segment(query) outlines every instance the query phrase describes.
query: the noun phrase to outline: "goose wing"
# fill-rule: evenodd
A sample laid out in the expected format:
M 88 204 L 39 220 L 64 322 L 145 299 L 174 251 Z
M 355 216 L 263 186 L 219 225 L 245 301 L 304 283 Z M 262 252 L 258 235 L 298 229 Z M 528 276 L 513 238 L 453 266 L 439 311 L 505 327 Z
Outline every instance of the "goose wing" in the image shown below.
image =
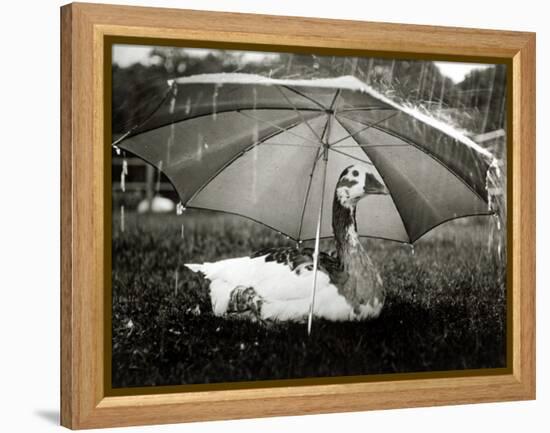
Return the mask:
M 255 258 L 264 257 L 265 262 L 274 262 L 288 266 L 290 270 L 299 275 L 306 271 L 312 271 L 314 261 L 313 256 L 315 251 L 311 248 L 279 247 L 277 248 L 266 248 L 255 253 L 250 257 Z M 341 263 L 336 257 L 320 251 L 319 256 L 319 269 L 324 272 L 329 276 L 331 282 L 334 283 L 339 280 L 339 275 L 342 271 Z

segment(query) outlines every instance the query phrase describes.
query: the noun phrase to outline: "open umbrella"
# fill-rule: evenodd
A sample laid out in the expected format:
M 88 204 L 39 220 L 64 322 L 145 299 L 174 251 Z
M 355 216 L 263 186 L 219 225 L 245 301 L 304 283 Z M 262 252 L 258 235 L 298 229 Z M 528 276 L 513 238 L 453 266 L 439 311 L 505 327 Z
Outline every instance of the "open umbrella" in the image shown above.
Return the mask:
M 314 267 L 316 272 L 320 238 L 332 237 L 331 218 L 331 199 L 338 177 L 348 165 L 363 164 L 386 186 L 390 194 L 368 196 L 359 203 L 357 210 L 358 232 L 363 236 L 413 243 L 428 231 L 446 221 L 465 216 L 491 214 L 486 185 L 487 171 L 493 159 L 489 153 L 454 129 L 414 109 L 400 106 L 352 76 L 311 80 L 282 80 L 247 74 L 232 73 L 189 76 L 170 81 L 166 94 L 154 110 L 113 144 L 158 167 L 171 181 L 185 207 L 227 212 L 244 216 L 276 230 L 297 241 L 315 240 Z M 314 276 L 308 331 L 311 325 L 316 280 Z

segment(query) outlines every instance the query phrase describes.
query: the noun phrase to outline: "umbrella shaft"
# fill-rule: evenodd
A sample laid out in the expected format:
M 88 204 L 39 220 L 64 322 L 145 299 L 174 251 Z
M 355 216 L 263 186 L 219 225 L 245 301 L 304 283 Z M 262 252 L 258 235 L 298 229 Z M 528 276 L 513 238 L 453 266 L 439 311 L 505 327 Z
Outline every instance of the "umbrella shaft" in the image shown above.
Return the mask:
M 314 308 L 316 287 L 318 267 L 319 258 L 320 238 L 324 200 L 326 180 L 326 176 L 328 159 L 328 153 L 326 147 L 324 150 L 322 183 L 321 194 L 321 198 L 317 223 L 315 245 L 313 259 L 313 281 L 310 304 L 310 307 L 308 319 L 308 337 L 311 333 L 312 321 Z

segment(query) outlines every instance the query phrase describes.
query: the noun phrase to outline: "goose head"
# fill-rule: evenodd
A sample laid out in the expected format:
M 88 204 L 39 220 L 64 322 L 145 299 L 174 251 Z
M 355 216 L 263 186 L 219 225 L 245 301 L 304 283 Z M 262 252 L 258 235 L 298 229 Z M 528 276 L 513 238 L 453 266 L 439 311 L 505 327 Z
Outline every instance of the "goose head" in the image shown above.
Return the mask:
M 356 164 L 350 166 L 343 170 L 337 182 L 335 193 L 335 198 L 339 201 L 341 205 L 347 208 L 351 208 L 356 206 L 357 202 L 368 195 L 377 194 L 388 194 L 388 191 L 384 184 L 370 171 L 364 166 Z

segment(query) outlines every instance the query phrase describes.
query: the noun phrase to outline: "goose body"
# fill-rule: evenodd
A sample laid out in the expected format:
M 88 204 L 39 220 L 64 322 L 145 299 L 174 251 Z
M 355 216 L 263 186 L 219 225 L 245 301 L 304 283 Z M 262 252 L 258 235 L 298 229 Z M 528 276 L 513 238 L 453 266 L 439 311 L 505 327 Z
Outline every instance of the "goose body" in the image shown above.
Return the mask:
M 309 248 L 282 247 L 263 250 L 247 257 L 233 258 L 211 263 L 185 265 L 193 271 L 202 273 L 210 282 L 210 294 L 214 315 L 232 315 L 255 320 L 288 321 L 306 321 L 310 306 L 313 277 L 313 250 Z M 333 204 L 333 227 L 336 244 L 336 256 L 320 253 L 314 309 L 314 316 L 334 321 L 359 320 L 378 317 L 384 304 L 384 289 L 379 275 L 361 243 L 356 230 L 355 211 L 357 202 L 369 193 L 373 194 L 385 192 L 385 187 L 370 173 L 360 166 L 352 166 L 344 170 L 336 187 Z

